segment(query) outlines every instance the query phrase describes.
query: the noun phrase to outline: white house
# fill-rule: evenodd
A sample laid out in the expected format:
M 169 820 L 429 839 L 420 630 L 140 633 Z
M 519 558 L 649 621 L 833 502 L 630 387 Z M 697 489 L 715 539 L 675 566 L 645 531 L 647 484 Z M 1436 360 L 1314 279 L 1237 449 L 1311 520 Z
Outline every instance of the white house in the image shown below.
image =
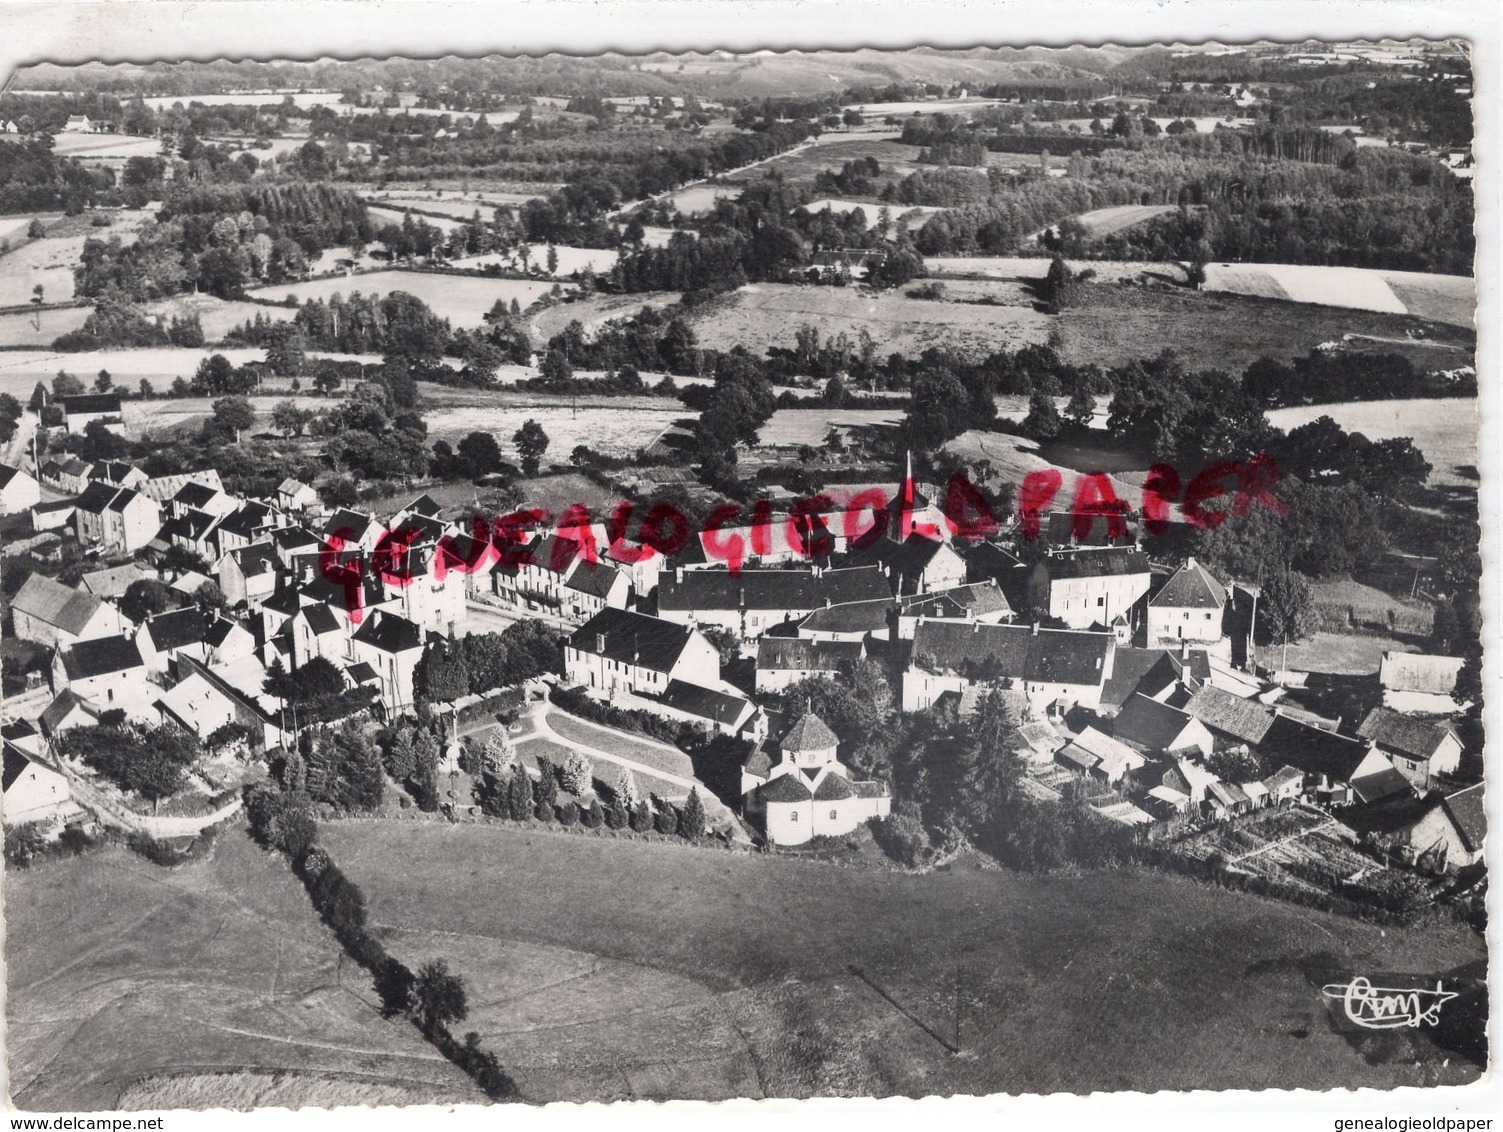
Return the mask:
M 37 480 L 26 471 L 0 463 L 0 515 L 16 514 L 30 509 L 40 502 L 40 486 Z
M 346 657 L 350 663 L 368 663 L 379 679 L 380 695 L 389 712 L 394 715 L 411 707 L 415 700 L 413 681 L 414 670 L 423 653 L 424 635 L 420 627 L 405 617 L 378 609 L 369 612 L 349 640 Z
M 744 640 L 755 640 L 773 629 L 797 622 L 816 610 L 857 602 L 879 600 L 892 601 L 892 590 L 882 570 L 875 566 L 823 569 L 817 566 L 801 570 L 755 569 L 732 574 L 728 569 L 679 570 L 661 575 L 658 586 L 658 608 L 660 617 L 686 625 L 719 627 Z
M 1203 722 L 1182 710 L 1137 692 L 1129 698 L 1113 721 L 1113 733 L 1116 738 L 1148 751 L 1183 755 L 1193 751 L 1205 758 L 1211 754 L 1215 745 L 1214 737 Z
M 73 819 L 85 816 L 81 807 L 73 800 L 69 784 L 65 776 L 45 762 L 39 755 L 28 753 L 8 740 L 3 743 L 3 821 L 5 826 L 12 827 L 36 821 L 55 829 Z
M 83 433 L 89 423 L 98 421 L 109 431 L 123 436 L 125 431 L 121 396 L 117 393 L 87 394 L 61 398 L 66 432 Z
M 309 485 L 293 477 L 286 477 L 276 488 L 276 502 L 278 507 L 284 511 L 297 512 L 318 506 L 320 499 L 316 491 Z
M 866 649 L 861 641 L 820 641 L 798 638 L 764 636 L 758 641 L 755 686 L 758 693 L 775 692 L 806 679 L 818 677 L 838 680 L 842 671 L 863 658 Z
M 1182 641 L 1210 645 L 1222 641 L 1225 609 L 1228 595 L 1226 587 L 1191 557 L 1148 601 L 1148 647 L 1177 647 Z
M 14 631 L 17 638 L 45 645 L 67 647 L 80 640 L 118 635 L 124 631 L 127 623 L 116 607 L 85 591 L 67 586 L 40 574 L 31 574 L 11 601 Z
M 157 535 L 162 526 L 159 504 L 131 488 L 112 486 L 97 480 L 88 486 L 78 500 L 75 509 L 75 529 L 79 541 L 86 545 L 96 545 L 115 553 L 133 553 L 143 548 Z
M 1148 593 L 1151 577 L 1147 556 L 1133 549 L 1103 548 L 1050 555 L 1037 563 L 1028 575 L 1026 602 L 1027 608 L 1043 610 L 1072 629 L 1107 628 L 1119 617 L 1130 617 L 1134 606 Z
M 624 610 L 607 608 L 581 626 L 569 639 L 565 648 L 565 674 L 568 682 L 611 698 L 621 692 L 663 695 L 672 679 L 709 688 L 719 685 L 720 654 L 700 632 L 688 626 Z
M 916 626 L 902 678 L 902 711 L 920 711 L 932 706 L 946 692 L 962 694 L 973 685 L 999 684 L 1023 692 L 1033 713 L 1066 706 L 1099 707 L 1104 684 L 1111 678 L 1116 646 L 1111 634 L 1049 629 L 1028 626 L 926 621 Z
M 803 844 L 816 836 L 841 836 L 851 833 L 861 822 L 890 813 L 890 796 L 882 783 L 851 780 L 848 768 L 837 760 L 838 739 L 813 711 L 806 711 L 777 742 L 778 759 L 775 763 L 761 747 L 742 766 L 743 809 L 749 817 L 760 820 L 771 843 L 787 845 Z

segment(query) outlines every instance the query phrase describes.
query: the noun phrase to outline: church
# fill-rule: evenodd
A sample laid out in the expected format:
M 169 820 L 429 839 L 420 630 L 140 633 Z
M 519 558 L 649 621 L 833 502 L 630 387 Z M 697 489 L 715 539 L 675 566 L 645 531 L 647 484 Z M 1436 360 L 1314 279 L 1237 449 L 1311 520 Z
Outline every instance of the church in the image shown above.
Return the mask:
M 890 813 L 890 793 L 883 783 L 851 780 L 849 770 L 836 757 L 838 738 L 812 710 L 806 710 L 776 743 L 778 761 L 774 762 L 767 743 L 758 747 L 743 764 L 741 786 L 745 816 L 762 824 L 770 843 L 777 845 L 801 845 L 816 836 L 844 836 L 854 831 L 863 821 Z

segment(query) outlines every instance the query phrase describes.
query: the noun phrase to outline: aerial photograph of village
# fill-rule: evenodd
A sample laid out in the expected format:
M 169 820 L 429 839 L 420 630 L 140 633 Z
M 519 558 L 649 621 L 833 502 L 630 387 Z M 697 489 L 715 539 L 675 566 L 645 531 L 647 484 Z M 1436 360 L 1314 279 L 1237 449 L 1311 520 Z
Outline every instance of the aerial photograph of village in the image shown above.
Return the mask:
M 6 1031 L 9 1105 L 29 1112 L 1469 1086 L 1488 1073 L 1472 48 L 1461 39 L 26 65 L 0 88 L 0 538 Z

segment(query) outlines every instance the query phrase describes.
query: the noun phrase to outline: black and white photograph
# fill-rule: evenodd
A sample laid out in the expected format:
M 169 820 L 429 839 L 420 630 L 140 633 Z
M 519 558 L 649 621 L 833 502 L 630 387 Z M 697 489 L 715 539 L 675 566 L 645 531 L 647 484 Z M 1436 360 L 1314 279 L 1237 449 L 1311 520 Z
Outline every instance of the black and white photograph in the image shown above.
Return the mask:
M 1468 1112 L 1498 1100 L 1489 1065 L 1487 738 L 1498 734 L 1497 415 L 1496 160 L 1475 123 L 1499 89 L 1468 34 L 1410 34 L 1378 4 L 1345 7 L 1346 33 L 1306 35 L 1297 20 L 1213 37 L 1160 11 L 1146 40 L 1124 3 L 1091 35 L 964 5 L 929 42 L 884 43 L 873 5 L 840 4 L 809 29 L 719 20 L 736 5 L 694 5 L 693 35 L 569 31 L 521 51 L 503 30 L 536 8 L 447 5 L 448 46 L 352 50 L 322 15 L 301 41 L 239 37 L 211 51 L 215 4 L 193 5 L 199 47 L 116 43 L 80 19 L 66 50 L 8 48 L 0 110 L 0 650 L 3 666 L 5 1095 L 13 1115 L 293 1109 L 314 1128 L 356 1126 L 312 1109 L 608 1104 L 592 1120 L 655 1102 L 772 1102 L 1092 1095 L 1098 1124 L 1120 1094 L 1242 1093 L 1241 1108 L 1345 1090 L 1357 1112 Z M 330 6 L 421 23 L 425 4 Z

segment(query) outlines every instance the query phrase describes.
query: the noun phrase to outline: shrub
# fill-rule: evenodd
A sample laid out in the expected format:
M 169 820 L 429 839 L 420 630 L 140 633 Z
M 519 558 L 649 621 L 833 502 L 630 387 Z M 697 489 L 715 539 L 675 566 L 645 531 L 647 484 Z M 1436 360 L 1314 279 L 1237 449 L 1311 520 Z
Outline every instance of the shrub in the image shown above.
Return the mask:
M 36 822 L 28 822 L 4 829 L 4 855 L 6 863 L 20 867 L 28 867 L 47 847 L 47 838 L 43 826 Z
M 706 821 L 704 809 L 696 788 L 692 787 L 678 824 L 678 831 L 681 836 L 690 841 L 696 841 L 706 833 Z
M 554 766 L 548 756 L 542 756 L 538 759 L 539 775 L 533 786 L 533 797 L 536 804 L 552 806 L 557 799 L 558 783 Z
M 565 790 L 577 796 L 582 796 L 591 791 L 593 781 L 591 764 L 585 756 L 578 752 L 571 752 L 564 762 L 561 771 L 562 782 Z
M 580 822 L 587 828 L 593 829 L 598 828 L 605 822 L 605 812 L 597 800 L 592 799 L 589 805 L 580 811 Z
M 639 833 L 649 832 L 653 827 L 653 819 L 652 812 L 647 802 L 643 800 L 638 802 L 631 812 L 629 820 L 630 829 Z
M 572 800 L 567 800 L 558 808 L 558 819 L 563 826 L 571 826 L 577 824 L 580 819 L 580 811 L 578 805 Z
M 554 818 L 554 809 L 552 803 L 540 801 L 536 804 L 533 812 L 536 819 L 545 823 L 551 822 Z
M 615 830 L 626 828 L 630 822 L 631 814 L 623 799 L 618 796 L 613 798 L 610 805 L 605 810 L 604 816 L 606 824 L 610 829 Z
M 895 813 L 885 817 L 879 818 L 871 823 L 873 838 L 881 849 L 894 860 L 910 868 L 917 867 L 928 859 L 932 852 L 927 835 L 920 821 L 910 814 Z
M 672 804 L 665 802 L 655 815 L 654 824 L 658 832 L 667 835 L 672 835 L 678 832 L 680 822 L 678 812 Z

